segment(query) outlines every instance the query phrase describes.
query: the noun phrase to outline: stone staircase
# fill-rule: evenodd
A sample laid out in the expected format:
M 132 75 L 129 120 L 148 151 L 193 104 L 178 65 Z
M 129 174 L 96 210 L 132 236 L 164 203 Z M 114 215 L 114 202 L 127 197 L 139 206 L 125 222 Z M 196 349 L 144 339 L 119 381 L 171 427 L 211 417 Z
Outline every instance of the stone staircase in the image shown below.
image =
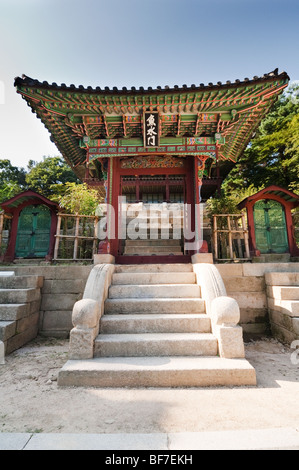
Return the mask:
M 181 244 L 181 240 L 177 240 L 173 239 L 167 240 L 160 239 L 156 240 L 126 240 L 125 242 L 124 255 L 154 256 L 177 255 L 183 255 Z
M 37 336 L 38 329 L 40 305 L 41 299 L 41 288 L 43 284 L 43 277 L 31 275 L 29 276 L 16 276 L 14 272 L 2 272 L 0 276 L 0 340 L 4 343 L 6 355 L 19 348 Z
M 282 341 L 288 343 L 290 343 L 299 339 L 299 272 L 272 272 L 265 274 L 265 277 L 267 289 L 267 298 L 270 323 L 273 336 Z
M 180 204 L 170 205 L 166 203 L 162 204 L 147 204 L 139 203 L 129 205 L 124 212 L 125 217 L 122 224 L 126 229 L 127 239 L 125 240 L 123 254 L 126 256 L 154 256 L 183 255 L 182 247 L 183 231 L 183 210 Z M 170 210 L 172 206 L 175 210 Z
M 89 360 L 70 360 L 59 373 L 59 385 L 110 387 L 169 387 L 255 385 L 255 372 L 245 359 L 225 359 L 218 357 L 218 343 L 216 338 L 211 332 L 211 322 L 205 311 L 205 303 L 201 296 L 200 287 L 196 282 L 195 274 L 191 264 L 151 264 L 146 265 L 116 265 L 100 325 L 100 333 L 95 340 L 94 358 Z

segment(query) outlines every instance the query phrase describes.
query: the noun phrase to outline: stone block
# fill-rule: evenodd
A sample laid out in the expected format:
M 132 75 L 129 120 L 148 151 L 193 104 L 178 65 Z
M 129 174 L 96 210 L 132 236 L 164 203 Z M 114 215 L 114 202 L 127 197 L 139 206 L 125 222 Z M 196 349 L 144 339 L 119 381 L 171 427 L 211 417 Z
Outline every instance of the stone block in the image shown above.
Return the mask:
M 279 273 L 275 272 L 276 273 L 266 273 L 265 276 L 265 280 L 267 285 L 272 286 L 299 286 L 299 273 L 293 272 L 284 273 L 280 272 Z
M 267 294 L 269 298 L 271 298 L 290 301 L 291 300 L 299 300 L 299 286 L 267 286 Z
M 94 332 L 92 329 L 88 330 L 76 329 L 78 328 L 73 328 L 71 332 L 70 339 L 70 359 L 89 359 L 93 358 L 94 344 Z
M 267 322 L 268 320 L 268 310 L 265 306 L 264 308 L 240 308 L 240 324 L 252 323 L 256 322 L 258 323 L 263 322 Z
M 263 292 L 235 292 L 230 294 L 234 299 L 238 302 L 240 309 L 245 308 L 256 308 L 258 309 L 267 308 L 267 301 L 266 294 Z
M 105 303 L 105 314 L 114 314 L 149 313 L 203 313 L 205 310 L 205 302 L 201 299 L 194 298 L 182 299 L 163 299 L 107 299 Z
M 164 285 L 115 285 L 110 287 L 109 292 L 109 299 L 126 298 L 179 298 L 195 298 L 200 297 L 200 287 L 195 284 L 186 284 Z
M 265 281 L 263 276 L 251 276 L 245 277 L 237 276 L 231 277 L 233 276 L 228 276 L 223 278 L 226 289 L 228 293 L 237 292 L 264 292 L 265 288 Z
M 217 340 L 212 334 L 204 333 L 155 333 L 137 334 L 111 334 L 99 335 L 95 341 L 95 357 L 137 357 L 152 356 L 156 357 L 179 356 L 216 356 L 217 352 Z
M 270 322 L 280 326 L 284 328 L 289 331 L 289 332 L 299 336 L 299 318 L 297 318 L 291 317 L 283 313 L 279 312 L 275 310 L 270 310 L 269 312 Z
M 299 336 L 287 329 L 286 329 L 280 325 L 274 324 L 276 323 L 271 323 L 271 329 L 272 335 L 280 341 L 284 343 L 291 344 L 294 340 L 298 340 Z
M 22 333 L 23 332 L 39 324 L 39 312 L 35 312 L 37 313 L 32 314 L 29 316 L 24 318 L 17 321 L 16 330 L 16 334 Z
M 299 317 L 299 301 L 290 301 L 278 299 L 274 299 L 269 297 L 268 300 L 268 307 L 273 310 L 275 310 L 293 317 Z
M 3 304 L 1 305 L 0 306 L 0 321 L 18 320 L 19 319 L 29 315 L 30 313 L 30 308 L 31 304 Z
M 218 263 L 220 264 L 215 264 L 215 265 L 219 271 L 223 279 L 227 277 L 232 277 L 236 276 L 239 277 L 243 276 L 243 264 L 226 264 Z
M 245 263 L 241 266 L 243 266 L 243 272 L 244 276 L 262 276 L 266 273 L 271 272 L 299 272 L 299 263 L 257 263 L 259 264 L 251 263 Z
M 247 338 L 256 338 L 260 337 L 264 335 L 268 335 L 269 333 L 269 322 L 265 322 L 263 323 L 240 324 L 243 330 L 243 335 Z
M 14 335 L 16 331 L 16 322 L 12 321 L 1 321 L 0 324 L 0 340 L 4 342 L 6 341 Z
M 193 272 L 193 266 L 188 263 L 183 264 L 177 263 L 179 264 L 155 264 L 123 265 L 115 265 L 115 273 L 166 273 L 173 272 L 171 273 L 178 272 L 180 273 L 185 272 Z
M 114 285 L 137 285 L 146 284 L 191 284 L 195 283 L 196 279 L 194 272 L 185 272 L 181 273 L 177 272 L 161 273 L 132 273 L 117 273 L 113 274 L 112 283 Z
M 0 289 L 0 300 L 1 304 L 7 304 L 14 303 L 18 304 L 22 303 L 26 303 L 34 301 L 40 299 L 41 294 L 40 293 L 40 289 L 34 289 L 28 288 L 30 289 L 12 289 L 14 290 L 6 289 Z
M 82 279 L 73 279 L 71 280 L 67 279 L 62 280 L 44 280 L 44 286 L 41 293 L 46 294 L 50 293 L 54 294 L 67 293 L 73 293 L 77 294 L 80 293 L 83 295 L 85 285 L 86 281 Z
M 234 358 L 245 358 L 245 353 L 243 339 L 243 335 L 242 328 L 239 326 L 230 327 L 222 326 L 218 326 L 216 330 L 216 335 L 218 339 L 219 354 L 221 358 L 233 359 Z
M 93 260 L 94 264 L 94 265 L 99 264 L 114 264 L 115 262 L 115 258 L 113 255 L 107 254 L 94 254 Z
M 38 325 L 37 325 L 30 328 L 19 334 L 15 335 L 12 337 L 7 341 L 6 354 L 9 354 L 15 350 L 20 348 L 33 339 L 37 336 L 38 330 Z
M 42 297 L 41 310 L 56 311 L 54 310 L 72 310 L 74 305 L 82 296 L 81 294 L 45 294 Z
M 55 311 L 47 311 L 43 312 L 43 317 L 42 324 L 41 328 L 42 332 L 59 331 L 64 331 L 69 333 L 73 327 L 72 322 L 72 310 L 66 311 L 68 310 L 57 310 Z
M 213 264 L 213 254 L 211 253 L 198 253 L 193 255 L 192 254 L 191 260 L 192 264 L 201 263 L 206 263 Z
M 5 363 L 5 347 L 4 342 L 0 341 L 0 365 L 4 365 Z M 1 446 L 0 449 L 1 451 Z
M 91 361 L 68 361 L 59 372 L 58 386 L 112 387 L 193 387 L 216 386 L 256 386 L 256 374 L 254 368 L 244 359 L 228 359 L 216 357 L 170 357 L 166 360 L 162 357 L 148 357 L 118 358 L 102 358 Z

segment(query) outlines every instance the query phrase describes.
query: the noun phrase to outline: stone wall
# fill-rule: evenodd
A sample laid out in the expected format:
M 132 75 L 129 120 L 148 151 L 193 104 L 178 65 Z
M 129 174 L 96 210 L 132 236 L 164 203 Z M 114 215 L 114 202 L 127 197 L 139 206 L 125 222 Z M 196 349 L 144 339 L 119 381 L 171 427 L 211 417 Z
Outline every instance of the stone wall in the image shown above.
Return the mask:
M 74 265 L 64 266 L 32 266 L 17 266 L 1 267 L 1 271 L 7 270 L 15 272 L 17 276 L 25 275 L 34 275 L 43 276 L 44 280 L 41 292 L 41 300 L 39 322 L 39 334 L 64 338 L 68 337 L 69 333 L 72 328 L 72 310 L 76 301 L 82 298 L 86 282 L 93 265 L 85 266 Z
M 233 264 L 230 263 L 226 264 L 218 264 L 216 265 L 223 279 L 228 295 L 236 299 L 239 305 L 241 317 L 240 324 L 243 329 L 245 339 L 256 337 L 271 333 L 269 318 L 267 292 L 265 278 L 265 273 L 278 272 L 299 272 L 299 263 L 237 263 Z
M 72 327 L 72 310 L 75 302 L 82 298 L 86 282 L 93 265 L 83 266 L 79 265 L 57 266 L 17 266 L 1 267 L 1 271 L 15 271 L 16 275 L 34 275 L 43 276 L 44 281 L 41 293 L 41 301 L 39 327 L 39 333 L 43 335 L 61 337 L 68 337 Z M 259 336 L 270 333 L 267 293 L 265 279 L 265 273 L 278 272 L 299 272 L 299 263 L 239 263 L 229 264 L 216 264 L 223 279 L 228 295 L 236 299 L 240 307 L 241 319 L 240 324 L 243 328 L 245 338 Z
M 276 273 L 266 273 L 265 277 L 267 289 L 269 316 L 272 335 L 281 341 L 290 344 L 294 341 L 299 340 L 299 273 Z

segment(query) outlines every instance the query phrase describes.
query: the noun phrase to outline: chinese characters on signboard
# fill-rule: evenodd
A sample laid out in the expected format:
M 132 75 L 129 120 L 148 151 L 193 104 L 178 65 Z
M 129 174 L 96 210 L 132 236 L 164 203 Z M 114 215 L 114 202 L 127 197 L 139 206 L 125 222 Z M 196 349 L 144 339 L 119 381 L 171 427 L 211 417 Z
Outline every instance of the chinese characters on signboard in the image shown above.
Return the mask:
M 144 115 L 144 146 L 147 147 L 155 147 L 159 146 L 159 116 L 157 112 L 145 112 Z

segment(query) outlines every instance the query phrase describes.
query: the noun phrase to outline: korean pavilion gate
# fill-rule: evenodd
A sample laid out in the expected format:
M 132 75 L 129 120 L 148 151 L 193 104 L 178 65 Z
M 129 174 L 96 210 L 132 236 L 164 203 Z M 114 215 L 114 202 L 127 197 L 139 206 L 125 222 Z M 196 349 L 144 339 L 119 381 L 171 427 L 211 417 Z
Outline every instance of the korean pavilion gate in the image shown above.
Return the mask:
M 130 203 L 139 201 L 148 204 L 156 202 L 169 203 L 174 201 L 191 205 L 191 228 L 195 234 L 195 241 L 198 240 L 200 229 L 199 203 L 206 200 L 220 188 L 221 182 L 229 172 L 247 145 L 260 122 L 271 109 L 278 97 L 288 85 L 289 77 L 285 72 L 279 73 L 277 69 L 267 74 L 249 79 L 214 83 L 186 86 L 136 88 L 97 88 L 61 84 L 40 82 L 24 75 L 15 79 L 15 85 L 17 90 L 44 124 L 51 134 L 51 138 L 78 177 L 89 185 L 97 187 L 108 204 L 108 238 L 106 246 L 110 254 L 116 256 L 120 254 L 118 234 L 119 214 L 118 197 L 124 195 Z M 188 250 L 188 255 L 200 251 L 200 245 Z M 115 234 L 111 233 L 112 217 L 115 213 Z

